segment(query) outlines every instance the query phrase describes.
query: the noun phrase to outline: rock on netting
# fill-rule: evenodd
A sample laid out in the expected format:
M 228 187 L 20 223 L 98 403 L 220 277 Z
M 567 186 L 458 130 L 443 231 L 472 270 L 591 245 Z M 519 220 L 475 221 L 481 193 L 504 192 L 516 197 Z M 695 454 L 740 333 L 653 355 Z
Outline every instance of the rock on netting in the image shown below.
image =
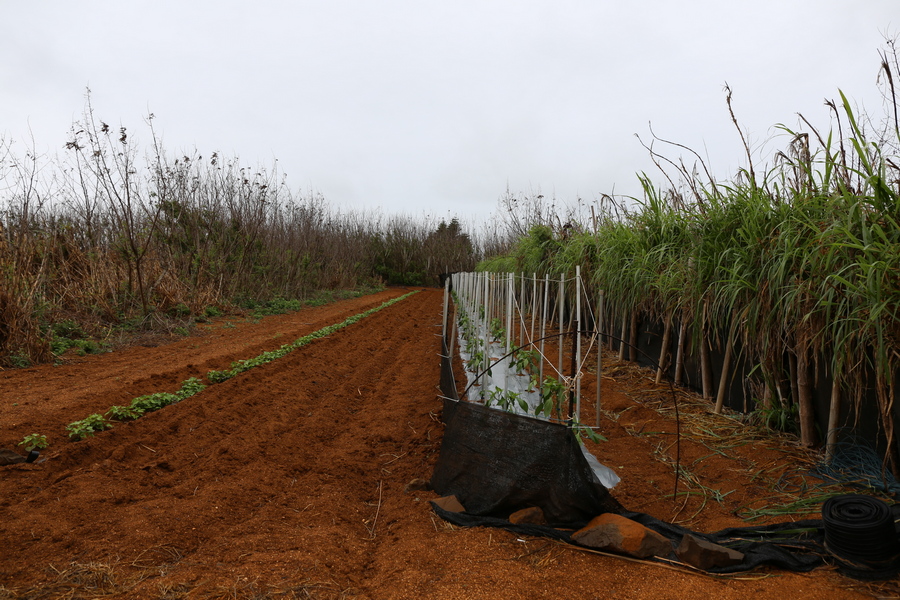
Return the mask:
M 887 579 L 897 575 L 900 555 L 900 543 L 890 507 L 880 499 L 862 495 L 843 495 L 831 498 L 823 504 L 822 511 L 826 547 L 838 563 L 839 571 L 846 575 L 860 579 Z

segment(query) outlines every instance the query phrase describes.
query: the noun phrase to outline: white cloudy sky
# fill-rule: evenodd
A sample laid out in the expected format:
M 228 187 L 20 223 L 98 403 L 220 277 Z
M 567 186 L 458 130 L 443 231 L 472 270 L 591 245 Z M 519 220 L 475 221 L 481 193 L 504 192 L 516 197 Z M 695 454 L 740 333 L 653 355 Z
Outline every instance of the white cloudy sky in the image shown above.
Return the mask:
M 566 201 L 597 198 L 604 193 L 639 195 L 636 172 L 645 171 L 660 180 L 634 133 L 649 139 L 649 123 L 658 135 L 688 145 L 707 155 L 714 172 L 722 178 L 742 166 L 742 147 L 727 112 L 723 84 L 733 88 L 735 110 L 757 147 L 773 136 L 775 123 L 796 124 L 798 111 L 827 130 L 830 121 L 822 99 L 837 97 L 838 88 L 876 112 L 882 111 L 875 83 L 884 38 L 900 29 L 898 0 L 615 1 L 603 0 L 381 0 L 253 0 L 0 1 L 0 13 L 0 135 L 24 148 L 32 134 L 38 150 L 52 154 L 62 150 L 70 124 L 82 114 L 86 87 L 90 87 L 96 116 L 114 125 L 125 125 L 145 143 L 149 135 L 142 119 L 151 111 L 166 148 L 173 153 L 196 148 L 205 157 L 215 150 L 253 165 L 277 163 L 295 189 L 320 191 L 332 204 L 397 212 L 485 217 L 504 191 L 539 191 Z

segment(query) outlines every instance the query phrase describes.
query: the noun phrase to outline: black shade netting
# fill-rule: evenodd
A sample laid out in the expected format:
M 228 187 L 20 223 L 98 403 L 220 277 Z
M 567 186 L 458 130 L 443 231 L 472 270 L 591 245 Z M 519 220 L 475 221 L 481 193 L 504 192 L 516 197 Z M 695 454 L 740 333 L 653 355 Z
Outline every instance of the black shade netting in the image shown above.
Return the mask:
M 836 558 L 841 573 L 862 579 L 880 579 L 896 576 L 900 554 L 900 545 L 891 508 L 882 500 L 868 496 L 854 494 L 832 497 L 824 503 L 822 509 L 826 548 Z
M 674 551 L 684 535 L 689 534 L 701 539 L 736 550 L 744 554 L 744 559 L 741 563 L 725 567 L 710 568 L 709 572 L 724 574 L 748 571 L 761 566 L 770 566 L 797 572 L 806 572 L 822 565 L 827 554 L 823 546 L 824 536 L 821 520 L 806 520 L 759 527 L 731 528 L 708 534 L 695 532 L 654 518 L 646 514 L 623 511 L 618 514 L 637 522 L 661 534 L 672 542 L 673 551 L 665 559 L 678 560 Z M 501 528 L 516 534 L 550 538 L 576 545 L 580 545 L 571 538 L 573 531 L 545 526 L 529 524 L 514 524 L 504 518 L 449 512 L 433 504 L 433 509 L 438 516 L 454 524 L 468 527 L 481 526 Z
M 581 526 L 599 513 L 623 511 L 622 507 L 596 478 L 586 460 L 572 431 L 566 426 L 489 408 L 475 404 L 444 399 L 443 419 L 446 425 L 439 458 L 431 480 L 432 489 L 443 495 L 455 495 L 470 515 L 506 517 L 517 510 L 527 507 L 541 507 L 548 522 L 559 527 Z
M 547 537 L 571 543 L 571 534 L 601 513 L 614 512 L 638 522 L 668 538 L 674 551 L 666 558 L 675 559 L 674 550 L 686 533 L 740 551 L 745 555 L 743 563 L 710 570 L 719 573 L 742 572 L 765 564 L 793 571 L 808 571 L 822 564 L 827 552 L 824 548 L 824 532 L 821 519 L 758 527 L 732 528 L 709 534 L 695 532 L 642 514 L 626 511 L 596 478 L 586 460 L 572 431 L 566 426 L 469 403 L 444 399 L 443 419 L 446 425 L 439 457 L 431 481 L 432 488 L 442 496 L 455 495 L 466 510 L 461 513 L 448 512 L 435 505 L 434 511 L 445 520 L 461 526 L 486 526 L 502 528 L 519 534 Z M 549 525 L 513 524 L 507 518 L 515 511 L 534 506 L 542 508 Z

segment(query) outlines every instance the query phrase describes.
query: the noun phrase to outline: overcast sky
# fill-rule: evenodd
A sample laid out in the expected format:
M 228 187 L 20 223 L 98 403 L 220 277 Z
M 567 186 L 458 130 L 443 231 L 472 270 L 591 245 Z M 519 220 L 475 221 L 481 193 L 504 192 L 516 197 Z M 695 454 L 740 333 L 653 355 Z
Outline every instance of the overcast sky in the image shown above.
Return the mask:
M 708 156 L 714 174 L 724 178 L 743 165 L 741 144 L 728 115 L 723 85 L 732 86 L 734 110 L 757 148 L 776 134 L 775 123 L 796 124 L 798 111 L 827 131 L 830 118 L 822 100 L 838 97 L 838 89 L 880 114 L 882 107 L 875 83 L 884 37 L 900 30 L 900 4 L 897 0 L 613 1 L 606 0 L 492 1 L 361 0 L 147 1 L 1 0 L 0 11 L 0 134 L 23 150 L 32 134 L 38 151 L 60 154 L 71 124 L 82 115 L 88 86 L 97 118 L 126 128 L 149 148 L 145 118 L 151 111 L 167 151 L 234 154 L 249 165 L 278 163 L 294 190 L 318 190 L 334 206 L 380 208 L 387 213 L 458 215 L 468 220 L 488 216 L 507 187 L 514 192 L 540 191 L 564 201 L 610 194 L 640 195 L 636 172 L 644 171 L 661 181 L 635 134 L 650 138 L 650 124 L 659 136 L 685 144 Z

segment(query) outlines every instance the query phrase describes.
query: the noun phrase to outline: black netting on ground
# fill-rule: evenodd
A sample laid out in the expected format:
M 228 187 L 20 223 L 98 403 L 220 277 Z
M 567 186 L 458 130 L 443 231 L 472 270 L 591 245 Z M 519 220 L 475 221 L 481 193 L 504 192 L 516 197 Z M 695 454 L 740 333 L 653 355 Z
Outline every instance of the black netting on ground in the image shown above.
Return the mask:
M 712 568 L 710 572 L 723 574 L 747 571 L 765 565 L 798 572 L 807 572 L 823 564 L 826 552 L 822 544 L 824 537 L 821 520 L 807 520 L 761 527 L 733 528 L 710 534 L 697 533 L 656 519 L 644 514 L 625 511 L 618 514 L 638 522 L 668 538 L 673 543 L 673 551 L 666 559 L 677 560 L 674 549 L 686 534 L 740 551 L 745 557 L 742 563 L 728 567 Z M 450 512 L 433 505 L 434 511 L 442 518 L 456 525 L 469 527 L 480 526 L 500 528 L 517 534 L 550 538 L 577 545 L 571 538 L 573 531 L 545 526 L 526 524 L 514 524 L 503 518 Z

